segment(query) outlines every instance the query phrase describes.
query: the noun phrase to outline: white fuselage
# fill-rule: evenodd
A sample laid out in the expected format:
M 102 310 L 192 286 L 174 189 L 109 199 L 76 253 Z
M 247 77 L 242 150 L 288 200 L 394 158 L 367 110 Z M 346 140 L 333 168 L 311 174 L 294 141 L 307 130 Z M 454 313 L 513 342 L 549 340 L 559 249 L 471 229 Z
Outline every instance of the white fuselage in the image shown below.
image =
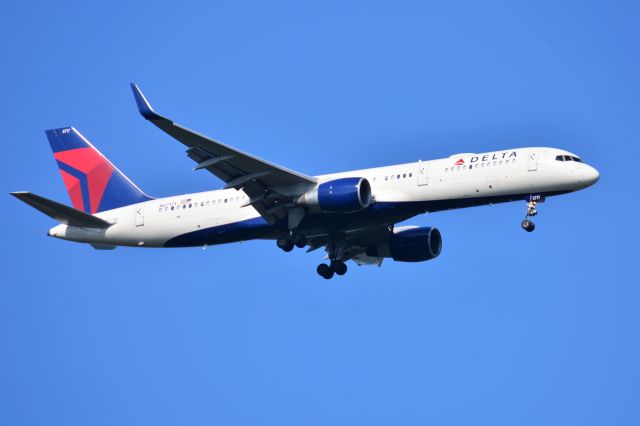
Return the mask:
M 592 167 L 579 161 L 557 161 L 557 155 L 574 155 L 565 151 L 552 148 L 521 148 L 480 154 L 457 154 L 447 158 L 317 176 L 319 183 L 345 177 L 365 177 L 370 183 L 375 204 L 386 203 L 402 207 L 415 205 L 417 209 L 409 209 L 407 215 L 395 214 L 386 218 L 377 215 L 376 220 L 391 224 L 419 213 L 521 199 L 528 194 L 556 195 L 581 189 L 591 185 L 598 179 L 598 172 Z M 174 238 L 197 231 L 210 229 L 221 234 L 229 227 L 239 223 L 260 222 L 261 216 L 248 202 L 246 194 L 242 190 L 228 189 L 166 197 L 99 213 L 95 215 L 113 224 L 109 228 L 101 230 L 59 225 L 49 230 L 49 235 L 68 240 L 105 245 L 163 247 Z M 268 225 L 264 224 L 255 235 L 249 229 L 240 236 L 233 236 L 223 242 L 261 238 L 275 238 L 277 231 L 264 233 Z M 362 214 L 341 214 L 343 222 L 348 224 L 354 218 L 353 228 L 357 227 Z M 217 244 L 213 241 L 195 241 L 192 245 Z

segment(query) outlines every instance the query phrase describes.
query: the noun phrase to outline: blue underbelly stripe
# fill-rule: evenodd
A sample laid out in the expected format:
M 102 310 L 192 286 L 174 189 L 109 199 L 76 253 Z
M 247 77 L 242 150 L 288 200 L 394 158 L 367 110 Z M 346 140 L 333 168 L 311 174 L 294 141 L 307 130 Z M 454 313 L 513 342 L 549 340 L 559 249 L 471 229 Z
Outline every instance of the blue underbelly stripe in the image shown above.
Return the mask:
M 298 230 L 320 229 L 338 232 L 348 229 L 390 223 L 395 223 L 425 212 L 434 212 L 452 209 L 515 201 L 525 200 L 529 194 L 515 194 L 495 197 L 484 197 L 412 202 L 377 202 L 361 212 L 342 214 L 319 214 L 306 216 L 299 226 Z M 198 230 L 180 235 L 171 239 L 164 243 L 164 247 L 187 247 L 219 244 L 256 239 L 275 239 L 281 234 L 287 232 L 287 224 L 284 220 L 270 226 L 262 217 L 250 219 L 223 225 Z M 559 195 L 570 191 L 544 193 L 540 195 L 547 196 Z

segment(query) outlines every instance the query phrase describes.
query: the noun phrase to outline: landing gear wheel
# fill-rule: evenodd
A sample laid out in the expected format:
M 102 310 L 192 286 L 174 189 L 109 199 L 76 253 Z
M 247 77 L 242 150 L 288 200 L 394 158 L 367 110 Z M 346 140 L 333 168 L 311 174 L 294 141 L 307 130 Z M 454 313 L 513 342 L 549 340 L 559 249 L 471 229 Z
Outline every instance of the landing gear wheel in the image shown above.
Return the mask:
M 294 243 L 289 239 L 285 238 L 281 238 L 276 241 L 278 247 L 283 250 L 283 251 L 288 252 L 292 251 L 294 247 Z
M 334 274 L 334 272 L 329 265 L 323 263 L 317 266 L 317 273 L 325 279 L 327 279 L 327 280 L 332 278 Z
M 331 270 L 335 272 L 336 274 L 341 276 L 345 274 L 347 271 L 347 266 L 344 262 L 337 260 L 333 260 L 335 261 L 332 261 L 330 266 Z
M 524 230 L 528 232 L 532 232 L 535 228 L 535 224 L 530 220 L 528 219 L 526 219 L 522 221 L 521 225 Z
M 295 234 L 293 237 L 293 242 L 296 247 L 300 248 L 304 248 L 307 244 L 307 240 L 305 236 L 300 234 Z

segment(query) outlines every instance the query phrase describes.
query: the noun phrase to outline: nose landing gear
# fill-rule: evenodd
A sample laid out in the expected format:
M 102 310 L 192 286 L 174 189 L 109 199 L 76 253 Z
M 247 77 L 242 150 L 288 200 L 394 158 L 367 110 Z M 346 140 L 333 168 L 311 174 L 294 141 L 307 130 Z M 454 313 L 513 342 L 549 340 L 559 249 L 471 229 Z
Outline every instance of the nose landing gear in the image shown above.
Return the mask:
M 545 200 L 539 195 L 530 195 L 527 200 L 527 209 L 525 217 L 521 224 L 521 226 L 524 230 L 528 232 L 532 232 L 535 228 L 535 224 L 529 219 L 538 214 L 537 210 L 537 206 L 538 202 L 542 202 Z

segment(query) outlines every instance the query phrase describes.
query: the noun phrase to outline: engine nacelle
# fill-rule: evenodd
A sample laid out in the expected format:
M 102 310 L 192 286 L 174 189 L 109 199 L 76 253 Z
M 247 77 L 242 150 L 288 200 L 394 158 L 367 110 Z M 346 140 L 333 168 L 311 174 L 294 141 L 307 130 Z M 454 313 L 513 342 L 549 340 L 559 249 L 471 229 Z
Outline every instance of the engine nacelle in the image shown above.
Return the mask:
M 438 256 L 442 249 L 442 238 L 440 232 L 437 228 L 425 227 L 412 227 L 402 229 L 394 230 L 394 233 L 387 242 L 381 243 L 367 248 L 366 256 L 377 257 L 391 258 L 396 261 L 409 262 L 417 262 L 429 260 Z
M 315 210 L 326 212 L 347 213 L 359 211 L 368 208 L 372 200 L 371 192 L 371 186 L 366 178 L 351 177 L 349 178 L 343 178 L 321 183 L 313 190 L 300 196 L 297 201 L 298 204 L 303 205 Z

